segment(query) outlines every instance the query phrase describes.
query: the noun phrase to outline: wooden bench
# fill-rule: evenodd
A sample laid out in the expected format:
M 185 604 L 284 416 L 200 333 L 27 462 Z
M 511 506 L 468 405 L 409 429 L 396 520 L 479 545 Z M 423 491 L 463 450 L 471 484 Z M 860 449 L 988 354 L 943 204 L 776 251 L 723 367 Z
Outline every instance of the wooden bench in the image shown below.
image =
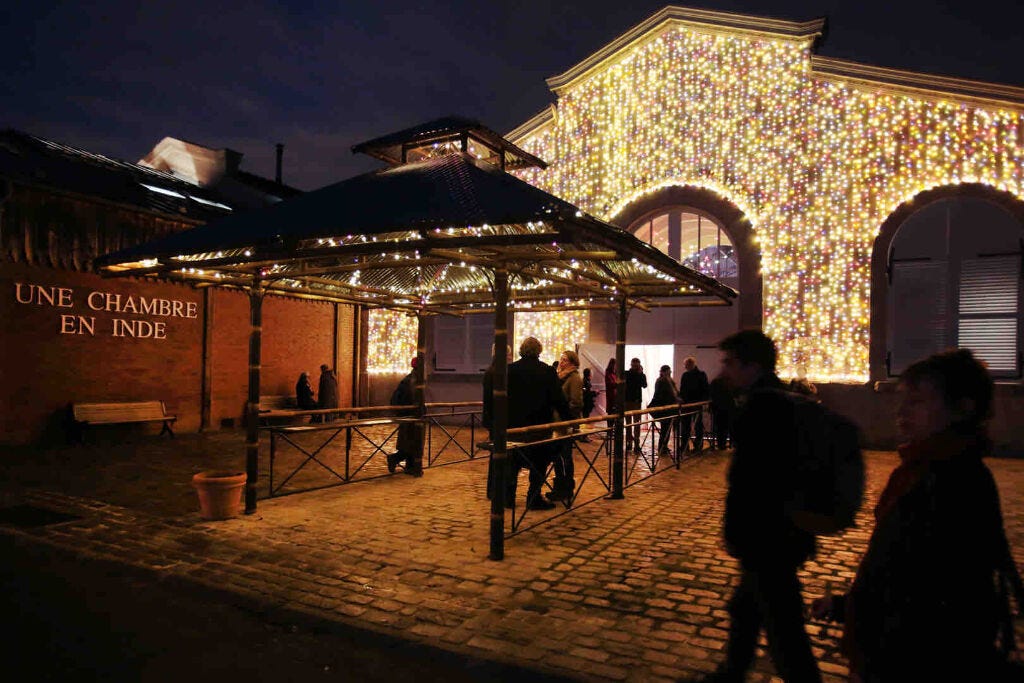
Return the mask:
M 295 397 L 290 395 L 261 395 L 258 408 L 259 422 L 263 424 L 268 424 L 272 422 L 290 422 L 302 414 L 298 408 Z
M 259 413 L 281 410 L 298 410 L 295 397 L 290 395 L 261 395 L 259 401 Z
M 174 435 L 170 425 L 176 420 L 176 416 L 168 415 L 163 401 L 143 401 L 136 402 L 76 403 L 72 404 L 72 417 L 79 430 L 86 426 L 157 422 L 163 423 L 160 435 L 167 433 L 173 438 Z

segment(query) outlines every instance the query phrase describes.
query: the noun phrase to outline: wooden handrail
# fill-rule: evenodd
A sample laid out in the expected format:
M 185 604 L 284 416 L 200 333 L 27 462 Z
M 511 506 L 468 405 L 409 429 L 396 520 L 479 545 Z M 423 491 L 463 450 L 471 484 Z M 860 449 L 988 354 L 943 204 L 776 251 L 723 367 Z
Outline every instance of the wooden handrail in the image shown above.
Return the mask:
M 511 428 L 506 431 L 508 435 L 516 435 L 548 429 L 555 429 L 599 422 L 604 422 L 610 419 L 617 419 L 619 414 L 606 414 L 601 416 L 576 419 L 572 420 Z M 703 401 L 699 402 L 671 404 L 649 408 L 627 411 L 622 416 L 643 415 L 670 409 L 680 410 L 693 407 L 709 405 L 711 401 Z

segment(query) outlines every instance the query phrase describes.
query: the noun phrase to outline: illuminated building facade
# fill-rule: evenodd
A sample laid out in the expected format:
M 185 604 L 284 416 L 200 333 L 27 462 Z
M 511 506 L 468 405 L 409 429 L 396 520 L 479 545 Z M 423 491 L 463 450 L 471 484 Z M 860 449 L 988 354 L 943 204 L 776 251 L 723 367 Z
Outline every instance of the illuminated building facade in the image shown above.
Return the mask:
M 781 376 L 803 373 L 830 392 L 852 398 L 863 424 L 890 419 L 884 387 L 910 360 L 949 346 L 969 346 L 1006 382 L 1020 381 L 1020 270 L 1024 214 L 1024 89 L 879 68 L 815 55 L 825 21 L 793 22 L 669 6 L 561 75 L 547 80 L 558 101 L 508 135 L 514 142 L 550 164 L 521 174 L 529 181 L 720 277 L 741 291 L 736 327 L 760 326 L 778 342 Z M 1009 419 L 1020 410 L 1003 388 L 1000 418 Z M 704 326 L 704 311 L 696 311 L 674 331 Z M 673 334 L 663 325 L 663 343 L 673 343 Z M 882 394 L 865 397 L 879 381 Z M 1017 435 L 1003 435 L 1003 442 L 1022 441 Z M 878 442 L 892 436 L 878 427 Z
M 974 349 L 998 376 L 996 438 L 1000 444 L 1024 451 L 1024 401 L 1018 397 L 1021 373 L 1021 245 L 1024 238 L 1024 89 L 873 67 L 814 54 L 824 21 L 795 22 L 669 6 L 564 73 L 548 80 L 557 102 L 508 135 L 516 145 L 547 162 L 547 168 L 515 171 L 519 176 L 597 216 L 628 230 L 675 258 L 719 279 L 741 292 L 737 306 L 630 313 L 627 343 L 674 346 L 674 375 L 686 355 L 698 355 L 711 374 L 717 339 L 738 328 L 761 327 L 779 344 L 781 375 L 807 374 L 824 396 L 855 415 L 872 445 L 893 445 L 891 384 L 908 361 L 957 344 Z M 245 321 L 241 304 L 209 305 L 241 295 L 152 283 L 144 293 L 89 275 L 89 258 L 99 252 L 205 222 L 224 210 L 198 200 L 217 198 L 186 188 L 178 199 L 151 188 L 178 186 L 151 178 L 137 187 L 146 201 L 74 196 L 79 205 L 64 210 L 73 191 L 0 167 L 4 262 L 0 264 L 8 345 L 60 360 L 68 375 L 40 407 L 39 419 L 74 397 L 90 358 L 134 347 L 73 347 L 50 314 L 59 306 L 22 303 L 16 283 L 46 284 L 59 303 L 61 286 L 86 292 L 124 288 L 124 294 L 196 305 L 197 318 L 170 317 L 188 330 L 180 355 L 192 383 L 174 401 L 193 407 L 182 427 L 214 424 L 238 414 L 244 345 L 237 336 L 207 341 L 208 312 Z M 314 370 L 322 356 L 337 359 L 340 373 L 369 374 L 365 385 L 352 381 L 353 403 L 382 404 L 407 368 L 415 345 L 415 322 L 405 314 L 322 303 L 298 305 L 284 313 L 286 327 L 314 331 L 301 337 L 316 348 L 296 359 L 282 337 L 282 366 L 268 375 L 269 393 L 288 393 L 296 369 Z M 480 397 L 479 375 L 488 362 L 494 321 L 488 314 L 431 320 L 427 342 L 428 400 L 472 400 Z M 615 339 L 614 312 L 539 313 L 519 311 L 512 327 L 514 344 L 527 332 L 543 339 L 548 361 L 577 344 L 596 348 L 590 366 L 601 369 Z M 113 216 L 111 201 L 131 210 L 117 221 L 119 243 L 101 243 L 104 234 L 67 228 L 92 221 L 92 204 Z M 198 154 L 170 141 L 154 150 L 151 167 L 169 173 L 180 153 Z M 204 352 L 237 359 L 226 384 L 203 364 Z M 37 365 L 21 362 L 12 367 L 20 382 L 11 394 L 31 391 Z M 162 365 L 146 366 L 143 372 L 168 382 Z M 234 163 L 205 153 L 203 166 Z M 9 402 L 13 430 L 25 423 Z M 39 192 L 60 193 L 62 204 Z

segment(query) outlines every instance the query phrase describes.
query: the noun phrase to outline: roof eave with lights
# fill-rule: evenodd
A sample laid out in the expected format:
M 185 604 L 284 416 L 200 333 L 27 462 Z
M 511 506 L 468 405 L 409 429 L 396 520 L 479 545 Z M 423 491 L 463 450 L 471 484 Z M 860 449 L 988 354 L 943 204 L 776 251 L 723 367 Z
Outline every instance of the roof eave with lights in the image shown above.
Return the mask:
M 436 229 L 424 238 L 419 231 L 303 241 L 291 252 L 253 247 L 223 252 L 161 256 L 131 263 L 105 265 L 105 274 L 158 277 L 188 282 L 198 287 L 250 287 L 256 275 L 269 293 L 283 296 L 452 315 L 494 310 L 490 273 L 499 268 L 507 270 L 511 276 L 512 304 L 522 309 L 557 310 L 612 308 L 620 297 L 654 307 L 689 305 L 730 305 L 737 292 L 646 245 L 591 217 L 583 215 L 523 225 Z
M 639 306 L 680 303 L 729 305 L 737 292 L 671 258 L 632 235 L 583 212 L 576 207 L 505 172 L 506 162 L 491 164 L 462 149 L 358 176 L 259 211 L 235 216 L 97 259 L 97 264 L 107 275 L 134 275 L 190 281 L 199 286 L 250 288 L 255 285 L 280 295 L 443 314 L 461 314 L 494 308 L 493 273 L 501 269 L 510 273 L 511 305 L 548 310 L 607 307 L 624 298 Z M 452 117 L 433 121 L 356 146 L 363 151 L 394 145 L 415 145 L 442 132 L 485 131 L 493 137 L 488 143 L 503 155 L 512 144 L 471 120 Z

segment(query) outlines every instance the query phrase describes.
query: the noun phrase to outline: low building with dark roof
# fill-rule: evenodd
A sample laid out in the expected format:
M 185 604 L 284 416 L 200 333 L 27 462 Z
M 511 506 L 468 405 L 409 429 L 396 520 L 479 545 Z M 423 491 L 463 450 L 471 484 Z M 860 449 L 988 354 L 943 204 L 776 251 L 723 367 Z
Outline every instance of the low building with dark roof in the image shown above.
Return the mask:
M 248 302 L 244 294 L 200 289 L 161 281 L 135 279 L 111 280 L 97 276 L 93 262 L 97 256 L 198 226 L 221 217 L 261 208 L 302 193 L 292 187 L 240 170 L 241 154 L 166 138 L 138 163 L 118 160 L 14 130 L 0 131 L 0 286 L 1 348 L 0 371 L 6 389 L 0 403 L 0 442 L 11 443 L 65 439 L 71 402 L 163 400 L 184 431 L 240 424 L 243 413 L 247 370 Z M 275 299 L 266 306 L 268 329 L 264 336 L 266 394 L 291 395 L 298 375 L 326 364 L 340 367 L 342 403 L 351 400 L 351 340 L 338 341 L 354 330 L 352 306 Z

